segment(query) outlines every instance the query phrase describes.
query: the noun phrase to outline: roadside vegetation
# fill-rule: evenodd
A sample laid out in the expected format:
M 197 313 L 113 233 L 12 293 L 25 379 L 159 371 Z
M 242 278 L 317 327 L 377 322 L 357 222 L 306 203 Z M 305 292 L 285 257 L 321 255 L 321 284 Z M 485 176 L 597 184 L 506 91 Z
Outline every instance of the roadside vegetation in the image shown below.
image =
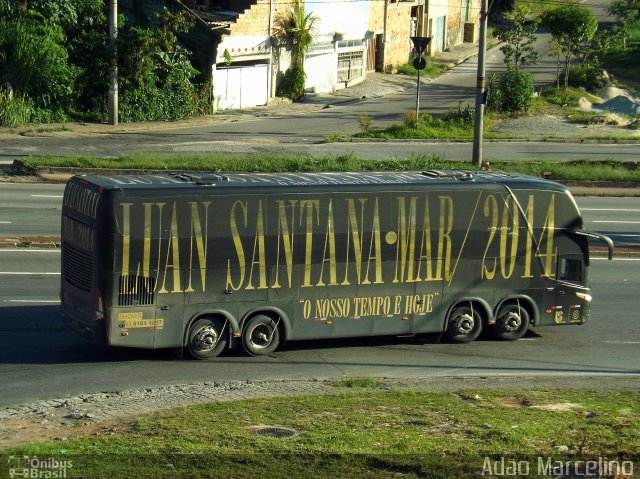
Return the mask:
M 478 170 L 471 162 L 451 161 L 445 160 L 435 155 L 413 155 L 405 159 L 371 160 L 362 159 L 352 154 L 321 157 L 285 155 L 257 155 L 191 154 L 174 155 L 138 154 L 114 159 L 87 157 L 43 157 L 23 159 L 18 162 L 20 174 L 32 174 L 40 167 L 65 167 L 87 172 L 94 168 L 116 169 L 143 172 L 158 171 L 163 172 L 186 171 L 235 172 L 292 172 L 315 171 L 395 171 L 399 170 L 420 171 L 432 169 Z M 545 160 L 521 162 L 517 161 L 493 161 L 490 166 L 492 170 L 519 173 L 561 181 L 605 181 L 636 182 L 640 181 L 640 170 L 635 163 L 626 163 L 613 159 L 601 161 L 590 160 L 563 162 Z
M 116 56 L 108 43 L 108 13 L 103 0 L 0 0 L 0 126 L 13 127 L 30 123 L 45 123 L 75 121 L 106 121 L 108 81 Z M 143 26 L 127 23 L 122 15 L 118 22 L 117 62 L 119 75 L 119 106 L 121 121 L 173 120 L 211 112 L 210 89 L 201 81 L 190 61 L 190 53 L 178 45 L 177 36 L 191 28 L 194 23 L 183 13 L 172 14 L 165 8 Z
M 426 67 L 422 70 L 420 72 L 421 77 L 429 77 L 434 78 L 447 71 L 449 67 L 445 63 L 434 61 L 432 58 L 424 57 L 426 61 Z M 409 76 L 417 77 L 418 72 L 413 65 L 413 61 L 416 57 L 415 55 L 410 58 L 409 62 L 398 67 L 397 72 Z
M 454 393 L 436 393 L 419 390 L 394 390 L 383 392 L 364 383 L 366 389 L 328 395 L 283 398 L 210 404 L 167 411 L 137 418 L 126 424 L 105 426 L 86 436 L 70 436 L 63 441 L 25 445 L 4 452 L 16 456 L 32 456 L 71 460 L 73 477 L 112 478 L 145 476 L 162 478 L 189 477 L 213 478 L 284 477 L 333 478 L 338 477 L 389 478 L 397 477 L 468 478 L 505 475 L 495 472 L 502 462 L 530 462 L 526 477 L 552 477 L 549 465 L 570 464 L 577 460 L 604 460 L 615 474 L 637 467 L 640 456 L 640 398 L 636 392 L 542 391 L 471 390 Z
M 514 9 L 503 0 L 500 27 L 494 30 L 494 37 L 500 41 L 506 67 L 506 72 L 487 74 L 487 109 L 484 118 L 485 138 L 502 138 L 503 135 L 491 132 L 492 125 L 502 119 L 517 116 L 538 114 L 546 108 L 540 103 L 562 106 L 556 113 L 572 122 L 589 125 L 616 124 L 607 113 L 577 111 L 579 98 L 586 98 L 593 103 L 600 101 L 590 94 L 608 81 L 603 71 L 605 67 L 614 73 L 614 79 L 619 74 L 634 85 L 640 85 L 640 65 L 637 61 L 640 51 L 640 0 L 616 0 L 611 4 L 610 13 L 618 19 L 610 29 L 599 29 L 597 19 L 586 7 L 575 4 L 559 5 L 555 2 L 535 1 L 520 3 Z M 417 119 L 406 114 L 403 122 L 383 129 L 377 128 L 370 122 L 360 122 L 361 130 L 355 137 L 389 139 L 421 139 L 470 141 L 473 137 L 475 114 L 473 107 L 460 105 L 450 110 L 441 118 L 434 118 L 426 112 Z M 556 85 L 545 88 L 539 98 L 534 97 L 533 75 L 521 69 L 525 66 L 537 64 L 540 56 L 534 47 L 535 33 L 541 25 L 552 33 L 552 49 L 557 54 Z M 628 139 L 629 135 L 622 132 L 616 137 L 585 131 L 576 136 L 587 138 Z M 640 116 L 629 118 L 627 128 L 640 129 Z M 336 137 L 327 140 L 339 141 L 346 138 Z M 409 64 L 405 67 L 409 74 L 413 67 Z

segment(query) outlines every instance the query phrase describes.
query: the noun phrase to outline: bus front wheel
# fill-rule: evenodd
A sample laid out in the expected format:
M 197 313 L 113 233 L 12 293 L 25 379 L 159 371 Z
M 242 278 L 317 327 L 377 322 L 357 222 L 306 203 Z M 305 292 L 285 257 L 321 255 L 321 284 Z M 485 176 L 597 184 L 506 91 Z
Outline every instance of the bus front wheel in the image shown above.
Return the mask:
M 227 345 L 227 340 L 223 338 L 224 322 L 216 318 L 204 318 L 194 322 L 190 329 L 189 334 L 187 348 L 191 356 L 197 359 L 209 359 L 218 356 Z
M 478 310 L 467 306 L 458 306 L 452 310 L 449 316 L 446 332 L 446 336 L 453 342 L 460 343 L 467 343 L 476 339 L 480 334 L 482 330 L 482 318 Z
M 492 326 L 492 332 L 496 338 L 504 340 L 517 340 L 524 336 L 529 327 L 530 321 L 530 316 L 526 309 L 517 304 L 509 304 L 501 307 L 498 312 L 495 325 Z
M 249 320 L 243 329 L 242 340 L 243 346 L 247 353 L 254 356 L 270 354 L 279 346 L 279 336 L 278 323 L 268 316 L 262 315 L 258 315 Z

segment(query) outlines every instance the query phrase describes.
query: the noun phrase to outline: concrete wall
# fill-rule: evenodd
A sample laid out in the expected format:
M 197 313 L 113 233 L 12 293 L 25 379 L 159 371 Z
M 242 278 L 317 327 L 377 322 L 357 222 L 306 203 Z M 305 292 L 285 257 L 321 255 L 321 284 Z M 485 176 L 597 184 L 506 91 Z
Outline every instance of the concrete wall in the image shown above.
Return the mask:
M 412 33 L 411 24 L 411 9 L 414 5 L 409 2 L 390 2 L 389 0 L 386 11 L 387 16 L 386 27 L 386 36 L 383 37 L 384 45 L 384 63 L 385 69 L 394 68 L 407 62 L 413 47 L 410 37 Z M 369 26 L 369 30 L 376 34 L 385 34 L 385 1 L 374 1 L 370 2 L 371 10 Z

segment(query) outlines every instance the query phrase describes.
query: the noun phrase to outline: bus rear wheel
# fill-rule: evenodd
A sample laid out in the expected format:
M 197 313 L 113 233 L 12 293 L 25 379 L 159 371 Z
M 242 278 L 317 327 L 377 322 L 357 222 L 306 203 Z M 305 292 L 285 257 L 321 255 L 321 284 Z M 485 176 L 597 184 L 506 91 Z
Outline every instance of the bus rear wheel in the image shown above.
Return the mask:
M 467 343 L 476 339 L 480 334 L 482 330 L 482 318 L 478 310 L 467 306 L 458 306 L 451 311 L 447 324 L 446 335 L 452 342 L 461 343 Z
M 189 334 L 187 348 L 191 356 L 197 359 L 209 359 L 218 356 L 227 345 L 227 341 L 223 335 L 225 323 L 217 318 L 204 318 L 194 322 L 190 329 Z
M 254 356 L 270 354 L 277 349 L 280 340 L 279 337 L 278 323 L 268 316 L 262 315 L 258 315 L 249 320 L 243 329 L 242 340 L 243 346 L 247 353 Z
M 501 306 L 496 317 L 496 323 L 492 327 L 492 332 L 495 337 L 502 340 L 517 340 L 524 336 L 528 329 L 530 324 L 530 316 L 526 309 L 517 304 L 510 304 Z

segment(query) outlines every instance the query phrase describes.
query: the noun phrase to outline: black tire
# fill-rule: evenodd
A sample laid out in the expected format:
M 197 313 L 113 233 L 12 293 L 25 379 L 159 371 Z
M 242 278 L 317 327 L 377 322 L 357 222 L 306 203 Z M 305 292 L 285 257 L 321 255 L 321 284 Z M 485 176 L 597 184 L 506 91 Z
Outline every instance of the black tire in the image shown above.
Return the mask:
M 517 304 L 508 304 L 500 307 L 496 319 L 496 323 L 492 326 L 491 330 L 494 336 L 499 339 L 512 341 L 519 339 L 525 335 L 530 325 L 530 315 L 526 309 Z
M 480 334 L 482 330 L 482 318 L 479 312 L 476 308 L 472 308 L 468 306 L 458 306 L 453 309 L 449 315 L 445 333 L 448 339 L 456 343 L 469 343 L 476 339 Z
M 193 323 L 189 331 L 188 342 L 186 347 L 192 357 L 196 359 L 210 359 L 218 356 L 227 345 L 227 340 L 224 334 L 225 322 L 217 318 L 202 318 Z
M 244 325 L 242 337 L 242 343 L 245 350 L 248 354 L 255 356 L 270 354 L 276 350 L 280 342 L 278 326 L 277 322 L 265 315 L 259 315 L 252 318 Z

